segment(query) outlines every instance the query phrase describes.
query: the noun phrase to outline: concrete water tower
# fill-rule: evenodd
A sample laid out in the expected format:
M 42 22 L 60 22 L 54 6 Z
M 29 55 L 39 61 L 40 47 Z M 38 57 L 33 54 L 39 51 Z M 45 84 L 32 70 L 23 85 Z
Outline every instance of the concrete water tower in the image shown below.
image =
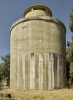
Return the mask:
M 33 5 L 26 9 L 23 15 L 23 18 L 22 18 L 18 20 L 12 25 L 10 30 L 11 36 L 10 35 L 11 40 L 10 49 L 10 86 L 11 89 L 22 90 L 46 90 L 58 88 L 63 88 L 65 85 L 65 73 L 66 71 L 65 66 L 66 46 L 66 42 L 65 37 L 66 33 L 66 29 L 63 23 L 59 20 L 55 18 L 52 18 L 52 14 L 51 10 L 47 7 L 43 5 Z

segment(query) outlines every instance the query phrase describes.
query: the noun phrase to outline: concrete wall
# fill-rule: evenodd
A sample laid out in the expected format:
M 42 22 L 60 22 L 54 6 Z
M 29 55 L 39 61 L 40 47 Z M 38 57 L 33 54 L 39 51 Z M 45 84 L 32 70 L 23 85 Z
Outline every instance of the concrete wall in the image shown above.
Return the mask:
M 41 53 L 31 53 L 18 55 L 17 59 L 17 63 L 18 63 L 16 67 L 18 68 L 16 68 L 11 70 L 12 74 L 10 75 L 14 77 L 12 78 L 11 76 L 11 81 L 12 81 L 10 85 L 11 87 L 11 89 L 24 90 L 46 90 L 58 88 L 63 88 L 65 85 L 65 81 L 64 77 L 65 73 L 65 69 L 64 60 L 65 58 L 61 55 L 53 53 L 45 53 L 39 52 Z M 14 61 L 13 63 L 15 63 Z
M 56 19 L 52 18 L 48 16 L 38 16 L 40 17 L 24 18 L 19 20 L 14 23 L 11 28 L 11 34 L 10 38 L 11 42 L 10 49 L 11 50 L 10 55 L 11 55 L 10 62 L 10 87 L 11 89 L 24 90 L 47 90 L 57 88 L 63 88 L 65 85 L 65 62 L 66 48 L 65 31 L 66 33 L 65 27 L 63 24 L 63 23 Z

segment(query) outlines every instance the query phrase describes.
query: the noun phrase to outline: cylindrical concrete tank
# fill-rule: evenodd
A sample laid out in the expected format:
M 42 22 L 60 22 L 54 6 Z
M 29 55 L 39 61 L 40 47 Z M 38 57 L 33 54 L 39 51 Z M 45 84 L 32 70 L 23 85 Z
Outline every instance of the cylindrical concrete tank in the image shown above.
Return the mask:
M 66 45 L 66 41 L 65 36 L 66 30 L 64 25 L 60 20 L 53 18 L 52 19 L 52 14 L 51 10 L 47 7 L 43 5 L 34 5 L 26 9 L 23 15 L 23 18 L 22 18 L 18 20 L 12 25 L 10 30 L 11 34 L 10 39 L 11 37 L 10 54 L 10 87 L 11 89 L 22 90 L 46 90 L 58 88 L 63 88 L 65 85 L 65 71 L 66 73 L 65 65 Z

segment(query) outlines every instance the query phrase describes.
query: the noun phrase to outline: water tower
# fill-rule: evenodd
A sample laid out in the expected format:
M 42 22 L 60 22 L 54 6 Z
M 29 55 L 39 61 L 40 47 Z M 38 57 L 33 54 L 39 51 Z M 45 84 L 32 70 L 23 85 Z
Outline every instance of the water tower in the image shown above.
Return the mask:
M 63 88 L 65 85 L 65 75 L 66 71 L 65 67 L 66 61 L 65 55 L 66 57 L 66 36 L 65 38 L 66 33 L 66 29 L 63 23 L 59 20 L 55 18 L 52 18 L 52 14 L 51 10 L 47 7 L 43 5 L 35 5 L 28 7 L 25 11 L 22 18 L 13 23 L 10 30 L 11 35 L 10 38 L 11 41 L 10 46 L 10 83 L 10 87 L 11 89 L 22 90 L 47 90 L 59 88 Z

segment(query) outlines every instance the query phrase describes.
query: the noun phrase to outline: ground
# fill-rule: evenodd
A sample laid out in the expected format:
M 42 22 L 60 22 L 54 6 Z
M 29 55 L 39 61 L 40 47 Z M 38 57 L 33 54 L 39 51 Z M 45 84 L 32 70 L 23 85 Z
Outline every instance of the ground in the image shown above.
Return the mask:
M 3 92 L 4 94 L 11 93 L 13 98 L 20 98 L 18 99 L 14 99 L 17 100 L 73 100 L 73 89 L 63 89 L 57 90 L 43 91 L 19 91 L 11 90 L 7 89 L 9 90 L 4 90 Z

